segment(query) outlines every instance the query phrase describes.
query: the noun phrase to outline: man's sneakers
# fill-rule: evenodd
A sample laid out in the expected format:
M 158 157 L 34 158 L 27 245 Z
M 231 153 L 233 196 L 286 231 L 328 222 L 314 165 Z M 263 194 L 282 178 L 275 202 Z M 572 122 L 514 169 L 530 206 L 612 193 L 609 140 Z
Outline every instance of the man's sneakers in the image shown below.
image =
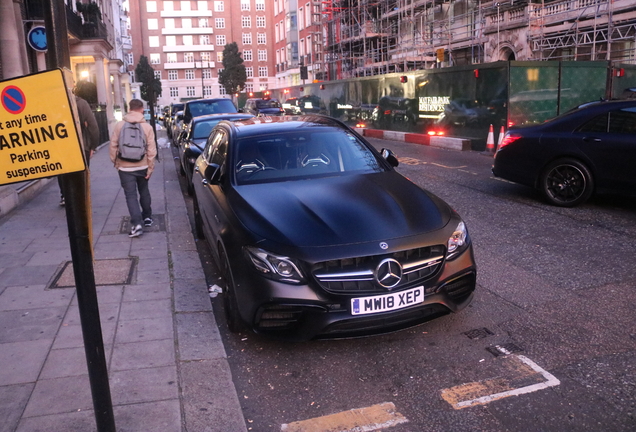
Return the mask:
M 59 205 L 61 206 L 65 206 L 65 200 L 64 196 L 61 196 L 60 202 Z
M 141 236 L 139 235 L 143 234 L 143 229 L 141 225 L 135 225 L 131 230 L 129 234 L 130 239 L 131 238 Z
M 153 222 L 152 218 L 149 217 L 144 219 L 144 226 L 147 227 L 151 227 L 153 223 Z

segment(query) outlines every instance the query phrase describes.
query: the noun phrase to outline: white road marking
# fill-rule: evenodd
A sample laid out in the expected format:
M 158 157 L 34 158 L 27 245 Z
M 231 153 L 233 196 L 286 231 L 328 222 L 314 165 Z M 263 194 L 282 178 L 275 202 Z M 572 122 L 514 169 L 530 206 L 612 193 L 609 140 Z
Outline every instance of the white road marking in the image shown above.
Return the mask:
M 560 381 L 551 374 L 526 357 L 521 355 L 514 355 L 504 348 L 497 346 L 496 348 L 510 358 L 518 361 L 521 367 L 517 368 L 520 375 L 511 379 L 505 378 L 498 378 L 465 384 L 442 390 L 442 398 L 451 404 L 454 409 L 460 409 L 477 405 L 483 405 L 493 401 L 512 396 L 516 396 L 533 392 L 559 385 Z M 526 377 L 531 377 L 533 373 L 541 376 L 545 381 L 517 388 L 512 388 L 513 380 Z M 506 389 L 506 390 L 488 394 L 470 399 L 465 400 L 461 400 L 464 396 L 485 393 L 496 389 Z

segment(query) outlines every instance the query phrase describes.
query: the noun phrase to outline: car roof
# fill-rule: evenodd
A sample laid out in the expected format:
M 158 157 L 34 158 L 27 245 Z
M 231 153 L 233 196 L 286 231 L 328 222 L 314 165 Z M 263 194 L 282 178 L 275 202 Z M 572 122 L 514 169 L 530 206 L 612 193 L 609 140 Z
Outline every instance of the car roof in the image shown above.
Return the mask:
M 192 100 L 185 102 L 186 105 L 191 104 L 198 103 L 202 103 L 224 101 L 230 101 L 231 103 L 231 99 L 225 98 L 207 98 L 205 99 L 198 99 Z
M 343 123 L 330 117 L 319 115 L 304 115 L 302 116 L 276 116 L 254 117 L 238 122 L 221 122 L 232 130 L 232 134 L 239 138 L 264 134 L 279 133 L 307 130 L 315 128 L 323 128 L 327 127 L 344 131 L 352 131 Z
M 252 118 L 255 117 L 251 114 L 243 113 L 217 113 L 215 114 L 208 114 L 200 116 L 193 117 L 193 122 L 198 122 L 217 119 L 224 120 L 232 120 L 230 121 L 239 120 Z

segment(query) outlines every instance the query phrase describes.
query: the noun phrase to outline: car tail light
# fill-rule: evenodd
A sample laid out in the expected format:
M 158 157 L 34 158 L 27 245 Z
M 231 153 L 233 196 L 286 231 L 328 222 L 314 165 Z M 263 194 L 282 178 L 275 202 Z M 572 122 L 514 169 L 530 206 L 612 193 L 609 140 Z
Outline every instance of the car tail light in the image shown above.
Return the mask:
M 441 130 L 430 130 L 426 133 L 430 136 L 443 136 L 445 135 L 445 131 Z
M 511 135 L 510 133 L 506 133 L 502 141 L 499 145 L 497 151 L 498 149 L 498 151 L 502 149 L 506 146 L 516 141 L 521 138 L 521 136 Z

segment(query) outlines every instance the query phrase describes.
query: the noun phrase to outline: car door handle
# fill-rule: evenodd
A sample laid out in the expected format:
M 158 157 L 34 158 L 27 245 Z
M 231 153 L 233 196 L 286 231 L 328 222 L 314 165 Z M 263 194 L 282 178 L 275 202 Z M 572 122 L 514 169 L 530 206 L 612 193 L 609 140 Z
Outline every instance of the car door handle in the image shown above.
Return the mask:
M 600 142 L 603 141 L 599 138 L 591 137 L 585 137 L 584 136 L 583 141 L 588 142 Z

